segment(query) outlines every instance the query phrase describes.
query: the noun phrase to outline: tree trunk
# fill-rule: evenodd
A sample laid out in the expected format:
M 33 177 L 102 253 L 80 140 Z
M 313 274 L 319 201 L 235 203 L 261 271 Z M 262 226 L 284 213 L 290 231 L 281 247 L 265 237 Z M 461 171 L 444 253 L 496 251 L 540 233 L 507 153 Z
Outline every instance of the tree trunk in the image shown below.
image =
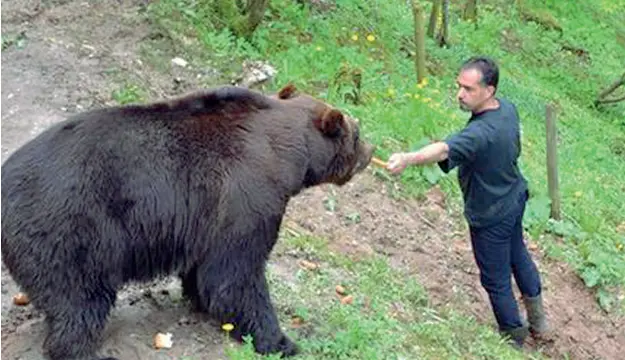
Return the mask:
M 448 45 L 449 33 L 449 0 L 443 0 L 442 15 L 443 19 L 441 28 L 439 33 L 438 40 L 439 46 L 442 47 Z
M 417 78 L 417 82 L 420 84 L 425 77 L 426 66 L 425 68 L 425 24 L 423 7 L 418 0 L 412 0 L 412 4 L 414 20 L 415 46 L 416 44 L 415 59 L 415 65 Z
M 441 1 L 443 0 L 433 0 L 433 5 L 432 10 L 430 16 L 429 23 L 427 31 L 427 36 L 434 39 L 434 35 L 436 30 L 436 26 L 438 21 L 438 17 L 440 13 L 441 7 Z
M 250 37 L 254 32 L 258 26 L 262 22 L 264 14 L 270 0 L 249 0 L 246 11 L 248 18 L 247 22 L 246 37 Z
M 269 0 L 247 0 L 243 1 L 225 0 L 216 0 L 214 3 L 215 9 L 218 14 L 237 37 L 250 38 L 259 24 L 262 22 L 265 10 L 268 4 Z
M 477 0 L 468 0 L 465 4 L 465 6 L 463 14 L 463 19 L 469 21 L 476 22 L 477 20 Z

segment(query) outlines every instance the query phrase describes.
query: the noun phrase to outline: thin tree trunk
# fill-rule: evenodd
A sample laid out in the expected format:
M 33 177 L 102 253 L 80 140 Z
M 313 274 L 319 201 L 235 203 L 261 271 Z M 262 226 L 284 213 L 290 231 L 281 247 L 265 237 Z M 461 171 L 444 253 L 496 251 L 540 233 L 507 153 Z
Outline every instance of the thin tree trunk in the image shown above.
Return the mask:
M 429 20 L 429 23 L 427 31 L 427 36 L 431 38 L 434 38 L 436 27 L 438 21 L 438 17 L 440 13 L 441 7 L 441 1 L 443 0 L 433 0 L 433 5 Z
M 469 21 L 476 22 L 477 20 L 477 0 L 468 0 L 465 4 L 465 6 L 463 14 L 463 19 Z
M 449 0 L 443 0 L 442 13 L 442 25 L 439 30 L 438 41 L 439 46 L 442 47 L 448 45 L 449 33 Z
M 227 25 L 231 29 L 235 35 L 246 38 L 250 38 L 259 24 L 261 23 L 269 0 L 247 0 L 245 5 L 238 1 L 230 0 L 215 0 L 214 5 L 217 12 Z
M 412 4 L 414 20 L 414 27 L 416 51 L 415 58 L 415 65 L 417 78 L 417 82 L 420 84 L 426 75 L 425 58 L 425 23 L 423 7 L 418 0 L 412 0 Z

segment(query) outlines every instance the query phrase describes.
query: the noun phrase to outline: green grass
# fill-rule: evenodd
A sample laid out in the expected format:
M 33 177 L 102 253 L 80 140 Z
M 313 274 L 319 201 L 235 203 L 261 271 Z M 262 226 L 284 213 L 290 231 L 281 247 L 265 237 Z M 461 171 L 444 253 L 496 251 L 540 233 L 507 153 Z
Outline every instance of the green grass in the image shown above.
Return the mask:
M 310 260 L 321 265 L 315 271 L 299 269 L 292 281 L 288 281 L 275 275 L 270 267 L 268 272 L 271 291 L 281 322 L 287 329 L 287 333 L 303 349 L 299 359 L 469 359 L 477 358 L 514 359 L 541 358 L 539 354 L 523 354 L 510 347 L 491 327 L 478 324 L 474 318 L 461 315 L 452 309 L 433 310 L 429 305 L 426 292 L 415 280 L 393 269 L 384 258 L 379 256 L 357 260 L 333 253 L 328 250 L 324 239 L 299 236 L 282 238 L 274 254 Z M 278 359 L 278 355 L 262 357 L 255 354 L 250 342 L 241 346 L 228 347 L 226 351 L 229 358 L 235 360 L 269 358 Z M 352 304 L 341 304 L 334 288 L 340 284 L 354 300 Z M 302 320 L 298 328 L 291 325 L 294 316 Z
M 146 92 L 143 88 L 138 85 L 128 82 L 125 83 L 125 84 L 114 90 L 113 90 L 111 95 L 112 99 L 116 101 L 119 105 L 123 105 L 143 102 L 146 98 Z

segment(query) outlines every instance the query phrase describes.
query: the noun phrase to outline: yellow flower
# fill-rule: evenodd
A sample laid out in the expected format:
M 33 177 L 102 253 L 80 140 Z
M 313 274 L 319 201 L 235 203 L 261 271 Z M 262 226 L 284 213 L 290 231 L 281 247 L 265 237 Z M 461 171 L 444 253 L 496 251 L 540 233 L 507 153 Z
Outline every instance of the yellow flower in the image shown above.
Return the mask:
M 618 244 L 617 247 L 618 250 L 621 251 L 623 250 L 623 244 Z
M 351 35 L 353 36 L 351 37 L 353 41 L 357 41 L 358 40 L 358 36 L 357 34 L 353 34 L 355 35 Z
M 581 197 L 583 193 L 581 192 L 583 191 L 576 191 L 575 193 L 575 197 Z
M 372 42 L 375 40 L 375 36 L 371 34 L 370 33 L 367 37 L 367 41 Z
M 226 323 L 222 325 L 222 329 L 227 332 L 229 332 L 233 330 L 234 329 L 234 325 L 230 323 Z
M 317 46 L 316 49 L 317 51 L 321 51 L 324 49 L 320 46 Z
M 387 91 L 388 95 L 390 96 L 394 96 L 395 94 L 395 90 L 393 88 L 389 88 Z
M 420 97 L 420 95 L 418 94 L 414 94 L 414 98 L 417 99 L 421 98 Z
M 427 103 L 431 101 L 431 98 L 427 97 L 425 99 L 424 97 L 422 101 L 425 103 Z

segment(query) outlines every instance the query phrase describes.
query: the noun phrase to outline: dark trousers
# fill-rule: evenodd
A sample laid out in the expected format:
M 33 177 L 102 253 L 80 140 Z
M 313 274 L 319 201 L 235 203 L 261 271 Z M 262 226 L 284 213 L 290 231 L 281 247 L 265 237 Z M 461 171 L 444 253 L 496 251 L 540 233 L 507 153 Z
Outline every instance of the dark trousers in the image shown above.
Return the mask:
M 541 291 L 541 280 L 536 266 L 531 258 L 523 240 L 522 220 L 529 193 L 525 192 L 520 196 L 518 207 L 508 216 L 499 222 L 491 226 L 480 228 L 470 228 L 473 251 L 480 273 L 481 284 L 488 294 L 492 308 L 500 330 L 504 331 L 522 326 L 518 306 L 512 290 L 511 275 L 514 275 L 517 284 L 521 293 L 527 297 L 533 297 L 539 295 Z

